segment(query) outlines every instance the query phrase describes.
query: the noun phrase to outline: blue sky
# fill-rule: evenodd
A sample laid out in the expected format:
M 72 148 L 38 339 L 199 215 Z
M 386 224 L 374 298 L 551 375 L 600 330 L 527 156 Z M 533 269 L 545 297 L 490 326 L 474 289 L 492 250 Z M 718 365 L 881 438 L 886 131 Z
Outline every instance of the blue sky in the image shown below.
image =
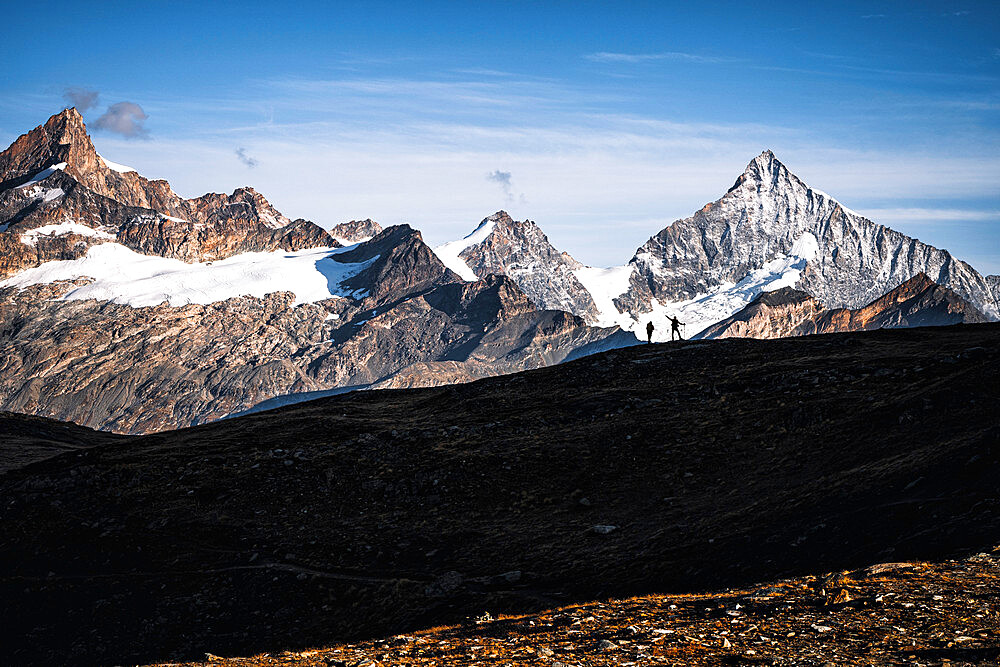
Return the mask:
M 151 177 L 165 178 L 185 197 L 252 184 L 290 217 L 306 217 L 327 226 L 353 218 L 373 217 L 384 224 L 410 222 L 433 244 L 458 238 L 499 207 L 537 221 L 556 245 L 592 265 L 623 264 L 644 240 L 672 221 L 721 196 L 753 157 L 768 147 L 802 179 L 875 220 L 955 253 L 985 273 L 1000 273 L 1000 2 L 713 3 L 708 9 L 689 2 L 407 3 L 51 3 L 44 10 L 22 2 L 5 8 L 4 76 L 0 83 L 0 142 L 4 145 L 63 107 L 67 88 L 98 93 L 97 103 L 83 113 L 100 152 Z M 135 136 L 122 136 L 120 124 L 98 122 L 110 104 L 136 104 L 146 116 Z

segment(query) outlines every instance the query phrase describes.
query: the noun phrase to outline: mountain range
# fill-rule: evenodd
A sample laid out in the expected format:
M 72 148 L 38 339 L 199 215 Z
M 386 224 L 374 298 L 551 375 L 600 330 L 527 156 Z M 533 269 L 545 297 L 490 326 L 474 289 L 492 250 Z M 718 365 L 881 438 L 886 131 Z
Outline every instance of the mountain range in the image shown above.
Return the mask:
M 504 211 L 487 218 L 470 236 L 435 249 L 447 265 L 468 280 L 489 273 L 503 273 L 511 277 L 533 301 L 573 312 L 593 324 L 616 324 L 643 335 L 646 322 L 653 321 L 657 331 L 653 340 L 669 340 L 666 316 L 673 315 L 686 322 L 692 335 L 738 312 L 763 293 L 786 287 L 797 287 L 831 308 L 862 308 L 920 273 L 950 290 L 992 321 L 1000 317 L 1000 276 L 981 276 L 975 269 L 950 254 L 871 221 L 845 207 L 825 193 L 807 186 L 784 166 L 769 150 L 754 158 L 726 194 L 685 219 L 674 222 L 649 239 L 626 265 L 605 269 L 587 267 L 555 249 L 532 221 L 514 222 Z
M 115 432 L 141 433 L 185 426 L 357 388 L 426 386 L 466 381 L 543 366 L 638 342 L 649 320 L 655 324 L 654 341 L 668 338 L 667 316 L 679 316 L 690 334 L 767 336 L 891 326 L 997 320 L 1000 276 L 984 276 L 947 253 L 863 218 L 796 178 L 769 150 L 754 159 L 725 196 L 657 233 L 624 265 L 607 269 L 586 266 L 553 246 L 537 224 L 500 211 L 484 219 L 468 237 L 431 249 L 409 225 L 384 228 L 368 218 L 325 228 L 306 219 L 290 220 L 251 187 L 184 200 L 163 180 L 151 180 L 98 154 L 78 111 L 68 108 L 17 139 L 0 159 L 0 409 L 52 417 Z M 918 274 L 948 295 L 912 301 L 903 314 L 894 295 Z M 864 316 L 818 316 L 822 312 L 861 308 Z M 796 301 L 794 318 L 787 303 L 775 310 L 774 299 Z

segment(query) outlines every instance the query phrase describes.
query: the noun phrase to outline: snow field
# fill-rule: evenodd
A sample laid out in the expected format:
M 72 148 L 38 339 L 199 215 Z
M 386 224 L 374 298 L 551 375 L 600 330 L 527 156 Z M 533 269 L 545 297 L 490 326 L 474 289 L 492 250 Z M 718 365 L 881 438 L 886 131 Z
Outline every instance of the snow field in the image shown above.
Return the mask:
M 195 303 L 206 304 L 240 296 L 262 297 L 272 292 L 287 291 L 296 294 L 295 305 L 315 302 L 334 297 L 362 296 L 340 287 L 342 281 L 358 273 L 378 258 L 361 263 L 345 264 L 332 258 L 346 249 L 316 248 L 292 252 L 284 251 L 245 253 L 219 261 L 188 264 L 180 260 L 140 254 L 118 243 L 104 243 L 91 247 L 84 257 L 74 260 L 52 261 L 24 271 L 0 283 L 0 287 L 24 288 L 31 285 L 89 277 L 94 281 L 71 290 L 63 296 L 63 300 L 98 299 L 137 307 L 152 306 L 165 302 L 174 307 Z

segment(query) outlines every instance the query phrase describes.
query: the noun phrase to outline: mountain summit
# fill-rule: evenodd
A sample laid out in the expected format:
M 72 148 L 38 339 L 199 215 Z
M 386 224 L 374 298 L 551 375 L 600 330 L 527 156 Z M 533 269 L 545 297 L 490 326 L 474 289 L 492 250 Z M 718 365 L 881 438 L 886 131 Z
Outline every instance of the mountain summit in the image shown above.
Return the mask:
M 540 228 L 530 220 L 516 221 L 505 211 L 501 210 L 482 220 L 475 230 L 464 238 L 435 248 L 442 261 L 465 280 L 476 280 L 490 274 L 500 274 L 509 276 L 539 308 L 568 311 L 595 324 L 599 313 L 591 295 L 573 272 L 583 266 L 566 253 L 561 253 L 552 246 Z
M 950 288 L 992 319 L 1000 316 L 1000 306 L 985 279 L 969 265 L 940 250 L 862 217 L 821 191 L 806 185 L 768 150 L 756 157 L 722 198 L 703 207 L 691 217 L 674 222 L 641 246 L 630 263 L 633 269 L 630 287 L 615 303 L 623 312 L 645 315 L 671 311 L 701 322 L 700 328 L 738 311 L 763 291 L 794 285 L 833 308 L 859 308 L 921 272 L 937 283 Z

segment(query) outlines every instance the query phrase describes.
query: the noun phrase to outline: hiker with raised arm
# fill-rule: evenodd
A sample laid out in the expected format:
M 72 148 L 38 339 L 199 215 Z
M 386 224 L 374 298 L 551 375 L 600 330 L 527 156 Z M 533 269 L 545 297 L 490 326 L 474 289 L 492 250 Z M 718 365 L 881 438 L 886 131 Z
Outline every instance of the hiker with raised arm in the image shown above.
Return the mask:
M 671 316 L 667 318 L 671 324 L 671 341 L 675 340 L 674 339 L 674 335 L 676 334 L 678 340 L 684 340 L 681 334 L 680 326 L 684 326 L 684 323 L 679 322 L 679 321 L 675 316 Z

